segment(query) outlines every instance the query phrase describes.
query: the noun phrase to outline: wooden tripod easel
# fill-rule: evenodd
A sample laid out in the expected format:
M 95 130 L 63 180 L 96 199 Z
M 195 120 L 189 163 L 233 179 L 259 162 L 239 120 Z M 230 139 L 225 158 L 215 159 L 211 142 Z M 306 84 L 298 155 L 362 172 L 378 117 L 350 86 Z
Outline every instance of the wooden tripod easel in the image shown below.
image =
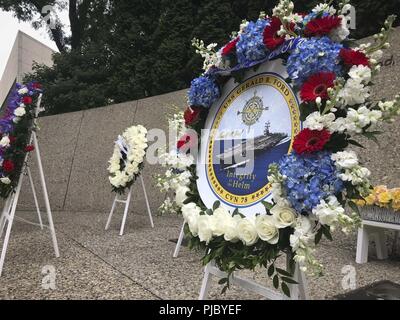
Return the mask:
M 43 225 L 38 201 L 31 173 L 28 162 L 29 154 L 26 154 L 16 190 L 10 194 L 6 200 L 0 219 L 0 238 L 2 238 L 5 229 L 5 235 L 2 249 L 0 257 L 0 276 L 2 275 L 2 271 L 9 242 L 10 235 L 22 186 L 24 175 L 27 174 L 29 178 L 31 187 L 35 202 L 36 209 L 38 216 L 41 229 L 43 229 Z M 52 241 L 56 257 L 60 256 L 52 215 L 43 169 L 41 159 L 40 151 L 36 132 L 32 131 L 29 144 L 34 144 L 40 178 L 40 182 L 42 187 L 50 231 L 51 233 Z M 39 113 L 42 94 L 40 94 L 38 100 L 35 112 L 35 118 L 34 123 L 36 126 L 36 120 Z

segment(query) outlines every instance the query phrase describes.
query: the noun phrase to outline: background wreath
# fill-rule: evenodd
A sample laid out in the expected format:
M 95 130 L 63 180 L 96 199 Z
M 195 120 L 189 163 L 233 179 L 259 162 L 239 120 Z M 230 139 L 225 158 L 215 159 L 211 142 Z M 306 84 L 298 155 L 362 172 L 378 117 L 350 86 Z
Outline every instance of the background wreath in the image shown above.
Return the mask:
M 133 126 L 126 129 L 121 136 L 127 147 L 126 154 L 116 142 L 115 144 L 113 154 L 109 161 L 109 165 L 108 169 L 109 175 L 109 180 L 112 186 L 112 191 L 122 194 L 132 186 L 141 172 L 144 166 L 144 161 L 148 145 L 147 134 L 147 129 L 141 125 Z
M 303 271 L 320 274 L 323 266 L 314 258 L 314 248 L 324 236 L 332 241 L 331 231 L 338 226 L 346 233 L 360 223 L 359 213 L 355 201 L 370 193 L 369 170 L 361 166 L 355 152 L 347 150 L 349 146 L 362 147 L 353 137 L 359 134 L 375 141 L 378 133 L 371 128 L 377 121 L 390 120 L 400 113 L 400 97 L 396 96 L 394 101 L 369 102 L 371 78 L 380 70 L 378 62 L 382 55 L 382 49 L 389 47 L 388 38 L 395 16 L 389 16 L 380 33 L 374 36 L 374 43 L 357 46 L 348 39 L 347 19 L 346 15 L 350 8 L 349 1 L 342 1 L 337 8 L 331 7 L 332 2 L 319 4 L 308 14 L 297 14 L 291 1 L 283 0 L 274 8 L 271 18 L 262 13 L 256 22 L 243 21 L 239 32 L 234 33 L 230 42 L 216 52 L 216 44 L 205 46 L 202 41 L 194 39 L 193 44 L 204 59 L 204 74 L 192 81 L 188 95 L 189 107 L 185 110 L 183 117 L 186 127 L 200 132 L 211 106 L 220 96 L 221 88 L 231 76 L 239 82 L 246 71 L 274 59 L 282 59 L 287 68 L 290 83 L 301 98 L 300 111 L 304 129 L 296 136 L 293 147 L 294 152 L 269 168 L 269 180 L 272 185 L 272 203 L 263 202 L 268 214 L 245 217 L 237 209 L 231 213 L 217 202 L 209 209 L 202 202 L 197 190 L 196 164 L 191 164 L 183 168 L 175 165 L 181 161 L 170 161 L 168 170 L 180 175 L 190 173 L 190 177 L 182 180 L 174 189 L 176 193 L 174 204 L 168 207 L 178 207 L 187 223 L 185 232 L 190 239 L 190 248 L 205 249 L 204 264 L 214 261 L 221 270 L 227 273 L 228 277 L 220 281 L 225 291 L 229 286 L 229 277 L 235 270 L 265 267 L 275 286 L 289 296 L 288 283 L 293 283 L 294 262 L 299 263 Z M 181 153 L 177 157 L 185 158 L 184 152 L 192 142 L 190 135 L 186 134 L 177 142 Z M 276 267 L 275 262 L 282 252 L 288 254 L 290 262 L 287 271 Z M 350 214 L 345 214 L 345 207 L 350 207 Z M 169 181 L 167 176 L 162 182 Z

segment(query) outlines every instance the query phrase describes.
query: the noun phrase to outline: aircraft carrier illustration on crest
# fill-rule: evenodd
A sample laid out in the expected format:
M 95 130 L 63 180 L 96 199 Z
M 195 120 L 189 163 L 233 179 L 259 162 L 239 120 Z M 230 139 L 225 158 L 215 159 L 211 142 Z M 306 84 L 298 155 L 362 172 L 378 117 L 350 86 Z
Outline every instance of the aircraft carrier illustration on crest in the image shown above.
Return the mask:
M 256 137 L 255 136 L 252 144 L 245 140 L 239 143 L 219 154 L 215 156 L 220 162 L 225 170 L 245 165 L 250 159 L 243 161 L 239 163 L 235 163 L 235 158 L 240 158 L 242 159 L 248 155 L 254 154 L 254 158 L 263 153 L 279 145 L 290 141 L 291 137 L 285 133 L 277 132 L 270 132 L 270 123 L 268 120 L 265 124 L 265 128 L 263 134 Z M 269 106 L 265 108 L 261 97 L 257 96 L 257 91 L 255 91 L 253 97 L 247 101 L 242 111 L 237 113 L 242 118 L 242 122 L 249 127 L 249 128 L 260 120 L 264 111 L 269 110 Z

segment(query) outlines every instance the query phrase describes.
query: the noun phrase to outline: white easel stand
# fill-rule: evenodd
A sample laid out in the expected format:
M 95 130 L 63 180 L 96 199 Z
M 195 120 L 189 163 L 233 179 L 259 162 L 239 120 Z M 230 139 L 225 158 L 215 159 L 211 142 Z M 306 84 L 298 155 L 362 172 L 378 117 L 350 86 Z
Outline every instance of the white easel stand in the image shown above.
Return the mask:
M 173 254 L 173 258 L 177 258 L 179 254 L 183 239 L 184 239 L 184 229 L 186 224 L 185 220 L 182 225 L 179 237 Z
M 296 264 L 295 269 L 294 280 L 299 284 L 288 284 L 291 294 L 290 298 L 274 290 L 264 286 L 250 279 L 240 277 L 233 274 L 230 280 L 230 284 L 236 285 L 247 290 L 251 291 L 264 297 L 269 300 L 308 300 L 307 283 L 305 275 L 300 269 L 298 264 Z M 210 262 L 205 268 L 205 273 L 203 279 L 199 297 L 199 300 L 205 300 L 207 299 L 213 276 L 220 278 L 226 277 L 226 273 L 222 272 L 216 267 L 214 262 Z
M 119 199 L 118 193 L 115 197 L 105 228 L 105 230 L 108 230 L 110 225 L 113 214 L 117 203 L 124 203 L 125 205 L 124 213 L 120 230 L 120 236 L 124 235 L 124 230 L 127 217 L 129 209 L 130 201 L 131 201 L 132 189 L 132 185 L 127 196 L 126 200 Z M 154 226 L 152 215 L 145 186 L 144 181 L 142 175 L 140 175 L 141 182 L 145 198 L 148 213 L 152 229 Z
M 3 268 L 11 231 L 20 194 L 25 172 L 28 175 L 33 195 L 41 229 L 43 229 L 43 225 L 38 201 L 30 169 L 27 163 L 28 157 L 28 153 L 25 158 L 24 163 L 15 193 L 11 193 L 6 200 L 0 219 L 0 238 L 2 237 L 4 229 L 6 229 L 3 245 L 0 258 L 0 275 L 1 277 Z M 60 255 L 54 226 L 52 216 L 48 194 L 42 165 L 40 152 L 36 132 L 33 132 L 29 143 L 34 145 L 37 159 L 41 185 L 42 186 L 49 227 L 51 234 L 55 255 L 58 259 Z M 39 109 L 41 97 L 40 95 L 37 108 Z
M 358 231 L 357 248 L 356 259 L 356 263 L 363 264 L 368 262 L 368 251 L 370 238 L 374 237 L 376 249 L 376 255 L 379 260 L 383 260 L 388 258 L 388 254 L 386 241 L 386 237 L 384 231 L 386 229 L 393 230 L 397 231 L 396 236 L 397 237 L 400 230 L 400 225 L 398 224 L 387 223 L 365 220 L 362 221 L 362 227 Z

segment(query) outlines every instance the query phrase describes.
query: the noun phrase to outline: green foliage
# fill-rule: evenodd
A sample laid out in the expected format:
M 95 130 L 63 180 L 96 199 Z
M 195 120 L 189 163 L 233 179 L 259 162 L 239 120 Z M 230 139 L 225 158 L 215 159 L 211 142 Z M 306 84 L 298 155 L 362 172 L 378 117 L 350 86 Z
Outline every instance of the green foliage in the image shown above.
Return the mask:
M 47 114 L 54 114 L 98 107 L 110 104 L 143 98 L 189 87 L 191 80 L 201 72 L 202 61 L 191 45 L 191 40 L 195 37 L 204 40 L 206 44 L 217 42 L 221 46 L 228 41 L 232 31 L 237 31 L 240 23 L 243 19 L 253 20 L 258 18 L 260 10 L 269 13 L 278 1 L 258 0 L 147 0 L 124 0 L 114 1 L 97 0 L 85 1 L 78 5 L 76 13 L 72 15 L 71 37 L 63 36 L 63 40 L 71 49 L 55 55 L 53 67 L 36 66 L 32 74 L 28 75 L 26 80 L 35 79 L 41 81 L 45 89 L 44 104 L 47 108 Z M 357 29 L 351 32 L 357 38 L 364 37 L 378 31 L 386 16 L 393 13 L 399 14 L 398 0 L 390 0 L 383 2 L 367 0 L 352 0 L 357 9 Z M 15 12 L 18 17 L 25 21 L 31 21 L 38 8 L 33 4 L 42 5 L 41 1 L 0 0 L 0 8 Z M 295 0 L 296 12 L 308 12 L 320 0 L 306 1 Z M 47 3 L 60 5 L 62 1 L 53 0 Z M 302 106 L 310 112 L 315 109 L 308 106 Z M 374 12 L 374 18 L 370 18 L 370 12 Z M 69 4 L 77 1 L 69 0 Z M 240 73 L 236 77 L 240 80 Z

